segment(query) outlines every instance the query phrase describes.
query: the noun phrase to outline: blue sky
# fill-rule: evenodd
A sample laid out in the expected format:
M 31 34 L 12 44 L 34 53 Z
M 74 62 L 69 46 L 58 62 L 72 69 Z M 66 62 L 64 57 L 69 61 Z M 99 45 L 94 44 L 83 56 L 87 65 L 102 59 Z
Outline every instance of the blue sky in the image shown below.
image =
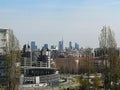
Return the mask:
M 98 37 L 103 25 L 110 26 L 113 31 L 114 31 L 116 36 L 116 40 L 118 44 L 119 47 L 120 45 L 120 37 L 119 39 L 120 31 L 120 5 L 120 1 L 118 0 L 0 0 L 0 28 L 12 28 L 15 34 L 18 38 L 20 40 L 21 46 L 25 43 L 32 41 L 36 41 L 39 46 L 42 46 L 44 43 L 53 44 L 57 45 L 59 40 L 63 39 L 61 38 L 63 37 L 65 44 L 65 46 L 67 46 L 69 41 L 78 42 L 81 46 L 86 47 L 88 46 L 93 47 L 97 47 L 98 45 Z

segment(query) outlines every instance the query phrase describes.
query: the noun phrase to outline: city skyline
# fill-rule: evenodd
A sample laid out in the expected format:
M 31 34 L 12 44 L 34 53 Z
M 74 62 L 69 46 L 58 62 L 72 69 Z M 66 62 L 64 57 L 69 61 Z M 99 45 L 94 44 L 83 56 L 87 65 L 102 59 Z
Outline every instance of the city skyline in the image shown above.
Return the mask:
M 34 0 L 36 1 L 30 0 L 1 0 L 0 3 L 0 28 L 8 28 L 13 29 L 15 35 L 16 35 L 20 42 L 22 48 L 22 45 L 28 42 L 35 41 L 39 47 L 43 46 L 46 42 L 50 45 L 58 45 L 58 42 L 63 38 L 65 46 L 68 46 L 68 42 L 71 41 L 74 43 L 77 42 L 80 46 L 81 47 L 97 47 L 99 46 L 98 39 L 100 31 L 104 25 L 109 26 L 110 26 L 113 31 L 115 32 L 115 37 L 119 48 L 120 46 L 120 38 L 119 40 L 120 30 L 119 32 L 120 27 L 119 22 L 120 24 L 119 18 L 120 14 L 119 9 L 120 5 L 120 1 L 118 0 L 90 0 L 75 0 L 77 1 L 69 0 Z

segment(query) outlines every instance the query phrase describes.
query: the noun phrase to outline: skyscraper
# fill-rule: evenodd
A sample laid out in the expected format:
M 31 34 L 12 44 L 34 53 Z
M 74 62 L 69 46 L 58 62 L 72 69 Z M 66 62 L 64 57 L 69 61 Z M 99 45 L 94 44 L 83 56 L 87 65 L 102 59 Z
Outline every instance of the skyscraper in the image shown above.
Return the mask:
M 31 44 L 31 50 L 33 51 L 37 50 L 37 46 L 35 45 L 35 41 L 32 41 Z
M 60 41 L 59 40 L 58 49 L 59 51 L 63 51 L 64 50 L 63 41 L 64 40 Z
M 72 50 L 73 48 L 72 46 L 72 42 L 70 40 L 69 45 L 69 49 Z
M 53 45 L 51 45 L 51 50 L 57 50 L 57 46 Z
M 77 43 L 75 43 L 75 49 L 79 50 L 79 44 Z
M 48 44 L 44 44 L 43 48 L 46 49 L 48 49 Z

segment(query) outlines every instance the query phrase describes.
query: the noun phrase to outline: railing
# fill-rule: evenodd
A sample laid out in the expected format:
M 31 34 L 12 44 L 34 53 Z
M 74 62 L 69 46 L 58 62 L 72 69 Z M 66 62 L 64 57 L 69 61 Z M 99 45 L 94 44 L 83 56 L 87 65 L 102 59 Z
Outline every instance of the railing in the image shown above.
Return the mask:
M 53 74 L 49 75 L 39 76 L 39 79 L 40 83 L 46 83 L 54 81 L 58 81 L 60 76 L 59 74 Z M 33 84 L 36 84 L 36 76 L 32 76 L 34 77 L 23 77 L 23 84 L 27 84 L 27 82 L 30 82 Z M 30 83 L 28 83 L 28 84 L 29 84 Z
M 60 75 L 58 74 L 54 74 L 50 75 L 40 76 L 40 82 L 45 83 L 53 81 L 55 81 L 59 80 Z

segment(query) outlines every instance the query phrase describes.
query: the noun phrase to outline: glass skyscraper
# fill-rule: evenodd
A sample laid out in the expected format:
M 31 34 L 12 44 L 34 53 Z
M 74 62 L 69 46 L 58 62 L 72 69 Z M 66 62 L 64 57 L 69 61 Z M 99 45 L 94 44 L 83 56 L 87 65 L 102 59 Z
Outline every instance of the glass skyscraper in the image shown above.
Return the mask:
M 58 49 L 59 51 L 63 51 L 64 50 L 63 41 L 64 40 L 60 41 L 59 40 Z
M 37 46 L 35 45 L 35 41 L 32 41 L 31 44 L 31 50 L 33 51 L 37 50 Z

